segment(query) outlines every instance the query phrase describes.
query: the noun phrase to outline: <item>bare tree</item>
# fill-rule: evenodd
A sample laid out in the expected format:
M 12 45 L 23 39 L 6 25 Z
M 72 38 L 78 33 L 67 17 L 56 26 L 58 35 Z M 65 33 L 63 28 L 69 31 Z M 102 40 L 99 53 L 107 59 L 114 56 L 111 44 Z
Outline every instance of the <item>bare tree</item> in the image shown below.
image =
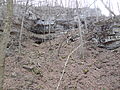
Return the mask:
M 101 0 L 101 1 L 105 7 L 110 13 L 114 15 L 114 18 L 116 16 L 114 12 L 102 1 L 104 0 Z
M 27 5 L 28 7 L 29 0 L 27 0 L 25 7 L 25 11 L 23 13 L 22 20 L 20 33 L 19 40 L 19 54 L 21 54 L 21 46 L 22 40 L 23 28 L 25 16 L 28 8 Z
M 81 25 L 80 17 L 79 12 L 78 1 L 76 0 L 76 8 L 78 20 L 78 24 L 79 22 L 78 26 L 80 37 L 80 43 L 81 45 L 80 50 L 80 54 L 83 59 L 84 57 L 84 53 L 83 40 L 82 32 Z
M 95 10 L 96 14 L 96 22 L 98 22 L 98 10 L 97 12 L 98 8 L 96 7 L 96 3 L 94 3 Z
M 49 10 L 48 14 L 49 13 L 48 17 L 50 18 L 48 18 L 49 22 L 49 39 L 50 49 L 51 47 L 51 43 L 50 39 L 51 29 L 51 23 L 50 25 L 51 21 L 50 23 L 51 19 L 50 21 L 51 13 L 51 6 L 48 5 Z
M 120 15 L 120 7 L 118 2 L 117 1 L 117 5 L 119 13 Z
M 4 69 L 5 63 L 4 65 L 5 61 L 5 57 L 7 44 L 9 40 L 10 33 L 12 22 L 13 8 L 13 0 L 7 0 L 7 10 L 6 17 L 4 21 L 5 27 L 4 25 L 4 29 L 1 35 L 0 40 L 0 90 L 3 90 L 3 86 L 4 74 Z

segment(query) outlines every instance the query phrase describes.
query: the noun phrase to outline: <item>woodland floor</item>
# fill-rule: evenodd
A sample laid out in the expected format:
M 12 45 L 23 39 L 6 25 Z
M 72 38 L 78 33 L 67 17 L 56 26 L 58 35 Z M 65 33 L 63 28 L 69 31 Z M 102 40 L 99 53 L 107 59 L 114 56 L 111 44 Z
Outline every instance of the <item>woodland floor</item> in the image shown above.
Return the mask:
M 17 50 L 13 53 L 6 57 L 5 64 L 5 71 L 4 90 L 56 90 L 57 85 L 59 80 L 67 57 L 72 50 L 80 44 L 78 40 L 74 42 L 64 43 L 63 44 L 62 48 L 60 49 L 60 53 L 58 57 L 58 51 L 60 44 L 64 39 L 65 35 L 63 35 L 59 38 L 57 38 L 53 40 L 51 40 L 51 47 L 49 41 L 41 44 L 37 44 L 33 42 L 35 41 L 29 39 L 29 38 L 25 41 L 23 42 L 22 55 L 19 55 Z M 70 57 L 69 62 L 67 65 L 64 76 L 61 82 L 61 84 L 59 90 L 120 90 L 120 48 L 113 50 L 108 50 L 100 48 L 99 48 L 92 43 L 93 42 L 89 42 L 84 45 L 84 53 L 85 57 L 84 59 L 80 59 L 80 49 L 79 49 Z

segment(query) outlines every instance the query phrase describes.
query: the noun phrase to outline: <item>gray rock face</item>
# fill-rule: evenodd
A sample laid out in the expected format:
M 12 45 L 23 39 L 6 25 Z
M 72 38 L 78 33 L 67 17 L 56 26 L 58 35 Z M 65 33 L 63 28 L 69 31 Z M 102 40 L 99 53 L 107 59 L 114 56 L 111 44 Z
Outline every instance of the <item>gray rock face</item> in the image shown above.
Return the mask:
M 112 21 L 103 21 L 102 23 L 96 24 L 96 28 L 95 26 L 96 30 L 96 33 L 95 33 L 98 44 L 98 47 L 105 48 L 109 50 L 112 50 L 117 48 L 120 47 L 120 22 L 116 21 L 113 19 L 110 20 Z

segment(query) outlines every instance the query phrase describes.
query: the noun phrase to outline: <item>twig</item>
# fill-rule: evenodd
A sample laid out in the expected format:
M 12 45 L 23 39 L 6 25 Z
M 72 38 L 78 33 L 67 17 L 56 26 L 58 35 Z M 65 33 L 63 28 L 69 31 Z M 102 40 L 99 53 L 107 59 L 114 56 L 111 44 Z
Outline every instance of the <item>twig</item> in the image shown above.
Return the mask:
M 56 90 L 58 90 L 60 86 L 61 82 L 65 72 L 66 67 L 68 63 L 70 56 L 77 50 L 79 50 L 77 49 L 83 45 L 81 44 L 77 47 L 69 54 L 65 63 L 64 66 L 62 73 L 62 74 L 58 83 Z M 85 43 L 84 42 L 84 44 L 85 44 Z
M 105 7 L 110 13 L 114 15 L 114 17 L 116 17 L 115 13 L 108 7 L 107 6 L 103 1 L 104 0 L 101 0 L 101 1 Z
M 88 7 L 89 8 L 98 0 L 94 0 Z

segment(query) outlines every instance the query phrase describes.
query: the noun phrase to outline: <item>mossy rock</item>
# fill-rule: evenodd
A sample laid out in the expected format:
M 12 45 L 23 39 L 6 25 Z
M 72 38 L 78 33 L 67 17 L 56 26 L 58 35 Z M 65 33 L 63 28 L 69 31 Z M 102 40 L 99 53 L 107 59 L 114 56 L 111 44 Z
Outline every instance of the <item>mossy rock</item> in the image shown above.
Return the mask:
M 62 59 L 64 59 L 68 56 L 61 56 Z
M 83 72 L 85 74 L 86 74 L 90 71 L 88 69 L 84 69 Z
M 41 84 L 40 86 L 39 84 L 38 89 L 44 89 L 44 88 Z
M 42 71 L 38 68 L 36 67 L 32 69 L 32 72 L 35 74 L 41 76 L 39 77 L 43 77 Z

